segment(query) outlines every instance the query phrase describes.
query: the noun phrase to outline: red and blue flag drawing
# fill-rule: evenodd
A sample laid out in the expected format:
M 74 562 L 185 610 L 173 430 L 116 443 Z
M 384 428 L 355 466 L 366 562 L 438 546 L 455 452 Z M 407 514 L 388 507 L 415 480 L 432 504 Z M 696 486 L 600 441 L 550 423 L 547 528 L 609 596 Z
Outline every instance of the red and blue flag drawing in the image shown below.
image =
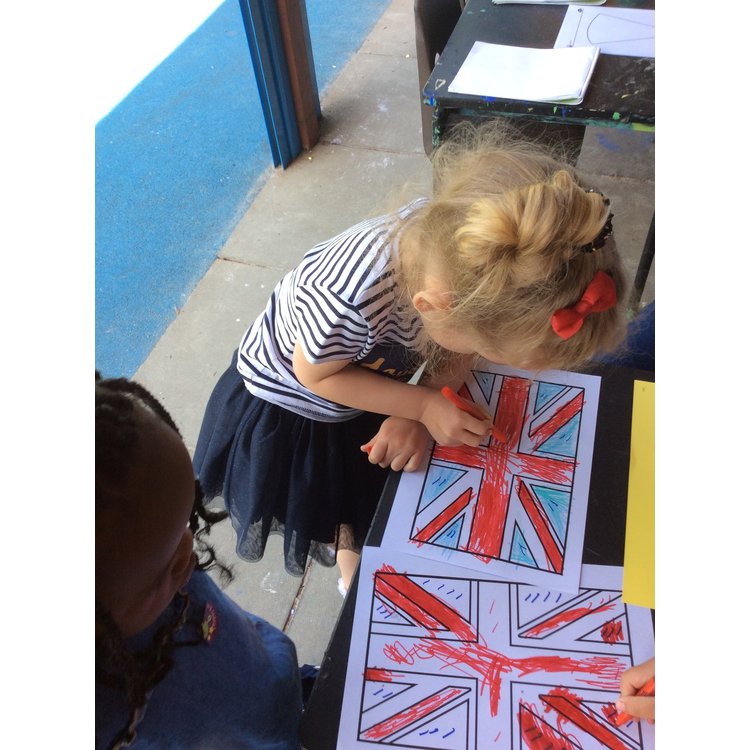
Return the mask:
M 423 750 L 472 750 L 496 748 L 506 750 L 599 750 L 640 750 L 653 748 L 653 726 L 632 722 L 619 728 L 614 721 L 620 676 L 625 669 L 653 655 L 653 624 L 649 610 L 624 604 L 621 595 L 622 569 L 585 565 L 581 588 L 573 593 L 485 578 L 453 566 L 367 547 L 362 559 L 339 739 L 341 748 L 364 748 L 376 745 Z
M 425 470 L 403 475 L 396 495 L 383 545 L 492 574 L 506 579 L 546 585 L 559 590 L 574 591 L 578 588 L 599 391 L 599 377 L 565 372 L 546 372 L 532 379 L 528 373 L 492 365 L 475 371 L 458 393 L 484 410 L 507 440 L 503 443 L 490 436 L 481 446 L 435 446 Z

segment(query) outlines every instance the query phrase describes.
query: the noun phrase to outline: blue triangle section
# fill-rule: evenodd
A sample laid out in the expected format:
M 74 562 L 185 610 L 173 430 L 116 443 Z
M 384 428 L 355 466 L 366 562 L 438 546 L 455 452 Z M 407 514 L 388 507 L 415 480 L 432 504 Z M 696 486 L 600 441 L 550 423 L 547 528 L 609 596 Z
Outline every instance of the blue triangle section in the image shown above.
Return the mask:
M 473 372 L 475 379 L 488 403 L 491 402 L 492 393 L 495 380 L 495 375 L 492 373 L 478 371 Z
M 511 562 L 537 568 L 538 566 L 518 525 L 515 525 L 512 539 L 510 557 Z
M 578 413 L 542 444 L 539 448 L 540 451 L 570 457 L 574 457 L 576 453 L 578 435 L 581 415 Z
M 533 489 L 546 513 L 555 531 L 560 542 L 564 540 L 569 516 L 571 499 L 571 493 L 566 491 L 544 486 L 539 486 L 533 485 Z
M 541 409 L 554 398 L 560 394 L 567 386 L 556 384 L 543 382 L 539 382 L 536 399 L 535 410 L 537 412 Z
M 460 538 L 464 517 L 460 516 L 449 525 L 433 542 L 435 544 L 439 546 L 457 549 Z
M 468 472 L 463 469 L 457 469 L 445 466 L 437 465 L 430 465 L 425 479 L 424 488 L 419 502 L 418 511 L 421 511 L 429 505 L 439 496 L 459 480 L 463 476 Z

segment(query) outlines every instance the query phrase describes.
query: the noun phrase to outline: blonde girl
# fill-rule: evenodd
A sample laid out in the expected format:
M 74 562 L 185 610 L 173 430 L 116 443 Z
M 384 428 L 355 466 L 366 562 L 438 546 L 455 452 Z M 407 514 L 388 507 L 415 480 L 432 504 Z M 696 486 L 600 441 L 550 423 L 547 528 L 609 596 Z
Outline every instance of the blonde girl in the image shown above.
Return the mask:
M 434 153 L 434 196 L 410 203 L 394 213 L 367 220 L 312 248 L 297 267 L 279 282 L 265 310 L 247 332 L 209 401 L 193 463 L 208 497 L 222 495 L 238 535 L 237 554 L 248 560 L 261 559 L 269 533 L 283 533 L 286 570 L 300 576 L 310 555 L 324 564 L 340 563 L 342 592 L 348 587 L 388 469 L 416 470 L 432 443 L 479 445 L 493 426 L 458 409 L 438 393 L 441 385 L 459 383 L 477 357 L 529 370 L 578 368 L 599 352 L 613 349 L 624 337 L 626 286 L 614 243 L 608 199 L 582 185 L 571 167 L 532 143 L 513 141 L 499 123 L 477 128 L 466 125 Z M 407 382 L 423 362 L 427 372 L 418 385 Z

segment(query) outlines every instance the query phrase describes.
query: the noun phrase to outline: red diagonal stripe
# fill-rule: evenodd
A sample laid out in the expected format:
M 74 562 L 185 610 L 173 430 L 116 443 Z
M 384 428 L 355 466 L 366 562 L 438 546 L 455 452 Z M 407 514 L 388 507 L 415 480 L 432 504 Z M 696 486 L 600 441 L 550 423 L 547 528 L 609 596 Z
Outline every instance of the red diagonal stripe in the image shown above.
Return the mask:
M 439 531 L 467 507 L 471 499 L 472 490 L 470 487 L 448 506 L 422 529 L 417 532 L 413 539 L 418 542 L 427 542 Z
M 447 629 L 454 633 L 459 639 L 472 642 L 477 639 L 473 627 L 462 618 L 456 611 L 439 599 L 405 576 L 396 574 L 387 576 L 377 575 L 375 582 L 376 592 L 406 613 L 420 625 L 428 630 Z
M 529 517 L 543 547 L 548 562 L 554 572 L 561 573 L 563 565 L 563 556 L 552 531 L 550 522 L 540 503 L 523 481 L 519 480 L 517 484 L 517 490 L 522 506 Z
M 537 428 L 530 429 L 529 436 L 533 441 L 535 449 L 542 444 L 578 413 L 583 409 L 583 393 L 579 392 L 577 396 L 560 407 L 549 419 L 545 419 L 543 423 Z
M 580 705 L 563 696 L 555 695 L 542 695 L 542 700 L 566 719 L 582 729 L 595 739 L 604 747 L 614 750 L 630 750 L 611 729 L 597 719 L 595 715 L 585 709 Z
M 457 697 L 469 691 L 465 688 L 448 687 L 414 704 L 406 709 L 371 727 L 361 734 L 361 738 L 367 740 L 381 740 L 407 727 L 449 703 Z
M 586 605 L 572 606 L 554 615 L 530 628 L 522 633 L 522 637 L 536 637 L 562 626 L 592 614 L 614 609 L 616 600 L 620 598 L 620 594 L 611 595 L 604 592 L 591 592 L 590 599 L 598 595 L 600 598 L 598 602 L 590 601 Z

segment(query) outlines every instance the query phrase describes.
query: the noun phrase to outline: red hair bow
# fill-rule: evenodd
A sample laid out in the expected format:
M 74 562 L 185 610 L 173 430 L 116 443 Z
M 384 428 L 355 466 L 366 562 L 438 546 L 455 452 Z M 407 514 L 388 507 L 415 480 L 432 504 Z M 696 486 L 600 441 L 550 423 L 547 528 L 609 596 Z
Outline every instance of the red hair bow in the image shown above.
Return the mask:
M 556 334 L 563 339 L 568 339 L 580 330 L 586 317 L 593 312 L 602 312 L 615 306 L 617 302 L 617 297 L 615 284 L 611 276 L 603 271 L 598 271 L 586 288 L 579 302 L 571 307 L 558 309 L 551 317 L 551 325 Z

